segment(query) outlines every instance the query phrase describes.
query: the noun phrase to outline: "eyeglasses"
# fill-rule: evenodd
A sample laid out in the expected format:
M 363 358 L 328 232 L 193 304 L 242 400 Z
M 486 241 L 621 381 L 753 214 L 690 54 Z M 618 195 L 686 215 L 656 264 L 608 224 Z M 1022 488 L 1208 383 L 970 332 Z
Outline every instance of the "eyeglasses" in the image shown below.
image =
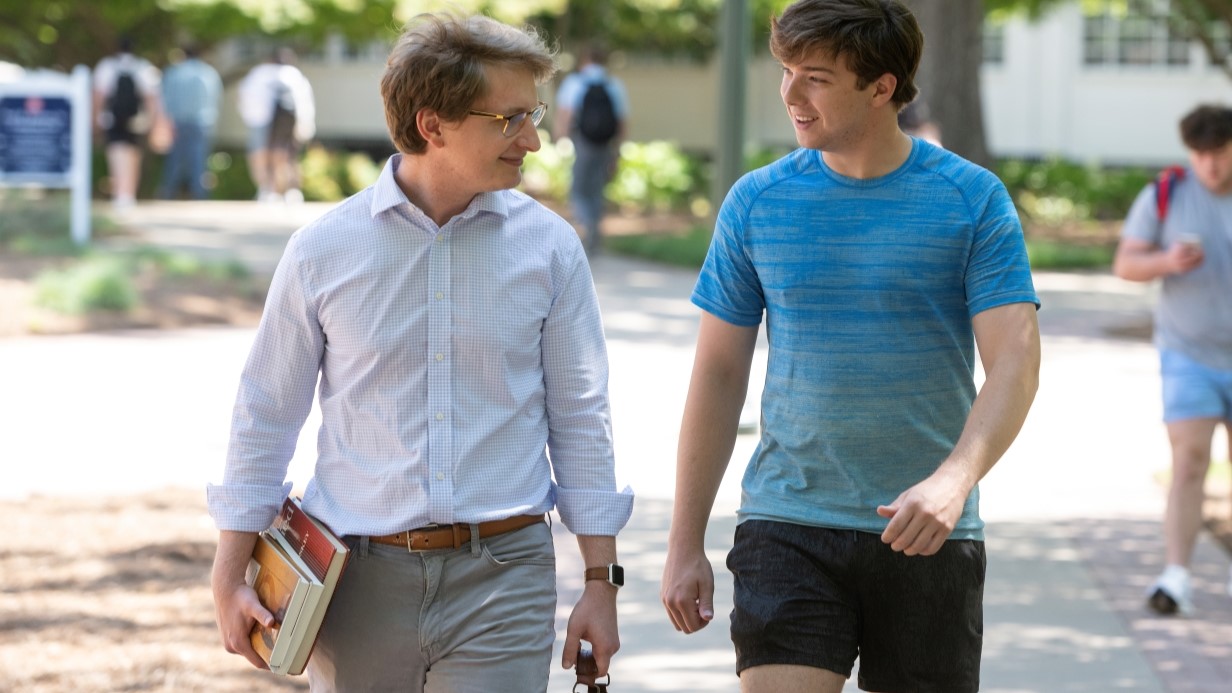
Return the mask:
M 505 137 L 512 137 L 519 131 L 525 119 L 529 116 L 533 125 L 538 126 L 546 114 L 547 106 L 544 102 L 540 101 L 534 110 L 526 112 L 522 112 L 507 116 L 499 114 L 474 110 L 469 110 L 467 114 L 505 121 L 502 132 Z

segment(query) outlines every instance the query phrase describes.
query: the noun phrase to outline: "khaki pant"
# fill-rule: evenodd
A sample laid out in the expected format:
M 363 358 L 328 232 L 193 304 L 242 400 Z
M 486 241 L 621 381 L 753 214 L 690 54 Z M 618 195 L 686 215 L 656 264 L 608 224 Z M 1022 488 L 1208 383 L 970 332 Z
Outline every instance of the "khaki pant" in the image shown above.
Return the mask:
M 526 692 L 546 691 L 553 642 L 556 604 L 555 559 L 550 526 L 542 523 L 453 549 L 415 552 L 353 538 L 349 541 L 354 552 L 340 582 L 308 666 L 311 691 L 424 691 L 432 693 L 486 693 L 499 690 Z

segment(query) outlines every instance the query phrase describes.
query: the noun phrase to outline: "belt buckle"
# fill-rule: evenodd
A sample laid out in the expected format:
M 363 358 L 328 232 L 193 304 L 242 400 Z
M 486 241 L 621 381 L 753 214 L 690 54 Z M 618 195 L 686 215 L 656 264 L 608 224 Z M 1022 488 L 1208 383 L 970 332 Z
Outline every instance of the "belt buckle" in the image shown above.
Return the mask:
M 405 531 L 405 544 L 408 552 L 416 552 L 422 550 L 414 548 L 412 541 L 413 536 L 418 533 L 435 530 L 442 526 L 435 523 L 431 523 L 421 527 Z

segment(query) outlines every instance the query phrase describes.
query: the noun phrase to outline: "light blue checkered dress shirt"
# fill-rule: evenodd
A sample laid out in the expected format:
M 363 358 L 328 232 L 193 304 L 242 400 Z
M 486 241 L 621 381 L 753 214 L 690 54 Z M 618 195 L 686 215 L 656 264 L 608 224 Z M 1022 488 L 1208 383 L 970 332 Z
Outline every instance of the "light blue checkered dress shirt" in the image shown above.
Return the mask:
M 478 194 L 465 211 L 440 228 L 405 197 L 393 178 L 395 169 L 414 161 L 394 155 L 376 183 L 292 235 L 272 282 L 265 311 L 241 379 L 223 482 L 207 488 L 209 510 L 220 530 L 259 531 L 267 527 L 290 488 L 284 477 L 318 385 L 322 417 L 314 475 L 305 489 L 305 509 L 340 534 L 383 535 L 433 523 L 480 522 L 557 509 L 563 522 L 574 534 L 614 536 L 630 517 L 632 489 L 616 490 L 608 389 L 608 362 L 597 299 L 589 267 L 576 233 L 565 221 L 519 191 Z

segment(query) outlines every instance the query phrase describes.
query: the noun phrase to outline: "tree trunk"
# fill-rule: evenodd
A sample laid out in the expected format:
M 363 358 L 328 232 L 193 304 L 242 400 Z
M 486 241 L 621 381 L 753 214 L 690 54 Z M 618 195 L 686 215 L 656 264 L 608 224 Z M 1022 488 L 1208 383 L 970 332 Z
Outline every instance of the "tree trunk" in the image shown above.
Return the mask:
M 925 36 L 925 47 L 916 81 L 920 89 L 920 98 L 926 102 L 932 119 L 941 129 L 941 141 L 946 148 L 979 165 L 987 167 L 992 163 L 985 140 L 980 83 L 980 70 L 982 62 L 982 30 L 985 10 L 983 0 L 903 0 L 915 16 Z

